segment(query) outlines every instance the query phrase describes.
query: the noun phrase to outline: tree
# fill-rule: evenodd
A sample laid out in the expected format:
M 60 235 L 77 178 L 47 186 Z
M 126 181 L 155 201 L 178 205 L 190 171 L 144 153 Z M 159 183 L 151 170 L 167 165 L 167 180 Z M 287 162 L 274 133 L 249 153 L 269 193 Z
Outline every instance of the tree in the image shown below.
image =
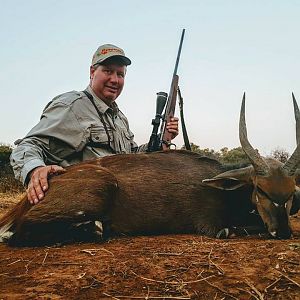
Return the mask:
M 274 150 L 271 153 L 271 157 L 272 157 L 283 163 L 285 163 L 288 159 L 290 155 L 289 154 L 286 150 L 281 148 L 278 148 Z
M 193 143 L 191 143 L 191 151 L 198 153 L 203 156 L 209 157 L 210 158 L 219 159 L 219 153 L 212 149 L 207 148 L 203 149 L 199 149 L 201 148 L 197 145 Z M 185 147 L 183 145 L 181 149 L 185 149 Z
M 220 161 L 225 164 L 241 164 L 250 163 L 248 157 L 243 150 L 242 147 L 240 147 L 234 148 L 230 150 L 226 147 L 225 147 L 220 150 L 221 154 L 220 157 Z
M 191 143 L 191 149 L 192 151 L 200 154 L 200 155 L 216 159 L 220 161 L 221 163 L 226 164 L 239 164 L 241 165 L 251 163 L 241 147 L 234 148 L 230 150 L 228 147 L 225 147 L 221 148 L 219 152 L 212 149 L 206 148 L 202 149 L 197 145 L 193 143 Z M 183 145 L 182 149 L 185 149 Z

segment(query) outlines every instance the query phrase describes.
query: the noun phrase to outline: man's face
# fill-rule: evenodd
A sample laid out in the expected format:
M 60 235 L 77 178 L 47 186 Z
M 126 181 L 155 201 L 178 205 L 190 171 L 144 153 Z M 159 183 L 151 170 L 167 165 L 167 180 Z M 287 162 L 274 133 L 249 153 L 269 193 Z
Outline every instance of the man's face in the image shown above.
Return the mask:
M 124 84 L 124 79 L 126 71 L 126 66 L 113 63 L 110 63 L 106 65 L 91 66 L 90 71 L 90 84 L 95 94 L 109 106 L 120 94 L 123 88 Z

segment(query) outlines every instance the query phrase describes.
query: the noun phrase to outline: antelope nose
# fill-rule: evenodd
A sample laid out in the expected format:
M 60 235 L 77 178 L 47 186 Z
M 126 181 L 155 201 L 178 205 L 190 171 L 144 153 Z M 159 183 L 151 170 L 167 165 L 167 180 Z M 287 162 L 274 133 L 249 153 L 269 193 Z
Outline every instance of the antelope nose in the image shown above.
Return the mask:
M 292 237 L 292 232 L 289 228 L 288 230 L 281 232 L 280 231 L 277 235 L 277 238 L 282 239 L 288 239 Z

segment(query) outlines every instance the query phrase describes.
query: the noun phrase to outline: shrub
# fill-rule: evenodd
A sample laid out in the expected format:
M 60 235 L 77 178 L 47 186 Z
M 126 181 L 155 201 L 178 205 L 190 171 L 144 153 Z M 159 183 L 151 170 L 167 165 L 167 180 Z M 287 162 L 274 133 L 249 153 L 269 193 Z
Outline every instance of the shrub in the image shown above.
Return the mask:
M 24 188 L 21 183 L 14 178 L 14 176 L 12 168 L 9 161 L 9 158 L 12 151 L 12 147 L 10 145 L 0 144 L 0 193 L 15 192 L 20 192 L 24 190 Z

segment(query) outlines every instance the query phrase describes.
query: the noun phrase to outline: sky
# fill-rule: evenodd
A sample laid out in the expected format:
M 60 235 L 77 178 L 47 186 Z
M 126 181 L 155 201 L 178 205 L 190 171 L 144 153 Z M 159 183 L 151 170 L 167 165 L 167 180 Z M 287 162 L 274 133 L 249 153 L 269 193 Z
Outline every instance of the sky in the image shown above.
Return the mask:
M 169 92 L 182 28 L 186 29 L 178 70 L 179 84 L 184 100 L 184 114 L 190 141 L 204 148 L 220 149 L 224 147 L 233 148 L 239 146 L 238 131 L 239 112 L 243 93 L 246 92 L 246 118 L 249 142 L 265 156 L 275 149 L 284 149 L 290 153 L 296 148 L 295 122 L 291 95 L 293 91 L 300 104 L 300 41 L 299 37 L 300 21 L 300 1 L 292 0 L 249 1 L 153 0 L 99 1 L 85 0 L 12 1 L 0 0 L 0 143 L 12 144 L 16 139 L 24 137 L 38 121 L 45 105 L 57 95 L 68 91 L 85 89 L 89 81 L 89 68 L 92 56 L 100 44 L 111 43 L 121 47 L 132 61 L 127 71 L 124 90 L 116 101 L 127 117 L 138 144 L 148 142 L 152 129 L 151 121 L 155 114 L 156 92 Z M 174 141 L 179 149 L 183 144 L 181 133 Z M 174 114 L 179 115 L 179 107 Z

